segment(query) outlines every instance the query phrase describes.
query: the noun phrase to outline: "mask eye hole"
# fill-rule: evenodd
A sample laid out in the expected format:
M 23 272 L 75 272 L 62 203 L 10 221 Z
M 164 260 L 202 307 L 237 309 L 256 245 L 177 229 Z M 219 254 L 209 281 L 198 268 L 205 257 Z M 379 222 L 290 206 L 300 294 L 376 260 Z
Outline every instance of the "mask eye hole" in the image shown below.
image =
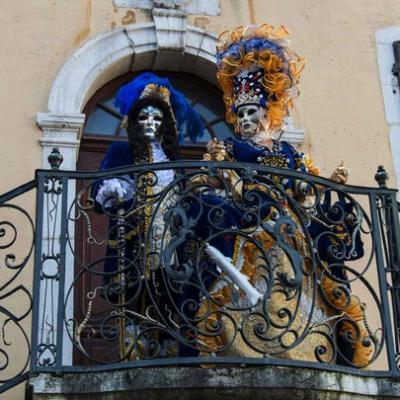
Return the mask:
M 249 109 L 248 111 L 248 115 L 254 115 L 257 111 L 257 110 L 253 108 L 254 109 Z
M 154 119 L 155 121 L 160 122 L 162 121 L 162 117 L 160 116 L 155 116 Z
M 142 114 L 138 116 L 138 120 L 141 121 L 145 121 L 147 118 L 147 116 L 143 114 Z
M 243 118 L 244 114 L 243 110 L 242 110 L 238 112 L 238 116 L 239 118 Z

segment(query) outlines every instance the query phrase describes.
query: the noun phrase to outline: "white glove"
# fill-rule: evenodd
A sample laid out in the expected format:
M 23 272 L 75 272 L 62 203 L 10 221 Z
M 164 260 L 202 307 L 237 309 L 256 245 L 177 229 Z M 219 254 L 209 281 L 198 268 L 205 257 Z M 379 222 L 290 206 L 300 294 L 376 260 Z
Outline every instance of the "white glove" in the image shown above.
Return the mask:
M 117 200 L 127 201 L 133 199 L 133 194 L 134 184 L 133 180 L 128 177 L 127 176 L 127 180 L 117 179 L 119 178 L 113 178 L 105 180 L 98 191 L 96 197 L 96 201 L 105 207 L 112 207 Z

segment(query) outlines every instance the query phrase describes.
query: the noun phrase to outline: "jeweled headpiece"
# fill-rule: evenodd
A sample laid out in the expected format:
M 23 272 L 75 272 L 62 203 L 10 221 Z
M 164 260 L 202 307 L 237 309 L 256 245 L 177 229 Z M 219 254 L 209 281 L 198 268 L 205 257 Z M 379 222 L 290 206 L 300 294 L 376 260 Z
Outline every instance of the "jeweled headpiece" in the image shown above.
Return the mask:
M 139 98 L 143 98 L 149 96 L 157 96 L 170 106 L 170 92 L 168 88 L 164 86 L 160 86 L 155 84 L 148 84 L 143 90 Z
M 242 69 L 234 78 L 234 85 L 233 89 L 234 101 L 234 105 L 235 109 L 244 104 L 256 104 L 265 107 L 267 96 L 268 95 L 262 83 L 262 79 L 264 75 L 264 70 L 255 64 L 248 69 Z
M 304 66 L 304 60 L 288 48 L 289 42 L 286 38 L 290 34 L 283 26 L 275 30 L 271 25 L 265 24 L 260 26 L 240 27 L 231 33 L 227 40 L 223 40 L 225 33 L 221 35 L 216 54 L 218 69 L 217 77 L 224 94 L 224 100 L 227 111 L 227 120 L 236 126 L 236 114 L 239 107 L 246 104 L 256 104 L 266 109 L 268 118 L 273 130 L 281 127 L 284 117 L 288 115 L 288 110 L 292 105 L 292 100 L 298 93 L 297 88 L 300 78 L 300 74 Z
M 160 77 L 150 72 L 146 72 L 138 76 L 130 82 L 121 87 L 117 93 L 115 100 L 115 104 L 119 109 L 122 116 L 127 116 L 134 105 L 141 99 L 151 96 L 157 97 L 166 103 L 170 109 L 175 119 L 180 138 L 182 139 L 185 134 L 190 137 L 193 142 L 203 134 L 204 126 L 199 115 L 191 106 L 183 94 L 176 90 L 171 84 L 167 78 Z

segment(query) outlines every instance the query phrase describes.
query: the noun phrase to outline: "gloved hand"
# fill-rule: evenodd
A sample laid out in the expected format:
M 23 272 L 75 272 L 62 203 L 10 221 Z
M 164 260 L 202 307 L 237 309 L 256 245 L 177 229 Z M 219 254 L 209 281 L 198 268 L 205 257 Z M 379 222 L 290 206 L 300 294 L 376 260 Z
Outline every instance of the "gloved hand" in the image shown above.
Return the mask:
M 97 193 L 96 197 L 96 201 L 104 207 L 108 208 L 114 206 L 117 201 L 127 201 L 133 198 L 133 188 L 134 190 L 133 180 L 129 178 L 126 180 L 115 178 L 104 180 Z

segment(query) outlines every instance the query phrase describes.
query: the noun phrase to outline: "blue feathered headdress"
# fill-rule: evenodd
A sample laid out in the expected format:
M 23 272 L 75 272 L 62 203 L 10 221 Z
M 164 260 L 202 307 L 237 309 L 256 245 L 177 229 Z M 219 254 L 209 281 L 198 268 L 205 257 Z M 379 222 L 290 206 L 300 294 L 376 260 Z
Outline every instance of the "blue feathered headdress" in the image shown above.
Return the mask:
M 121 115 L 126 116 L 135 103 L 140 99 L 145 89 L 148 85 L 155 85 L 159 87 L 168 89 L 169 93 L 169 104 L 176 120 L 180 142 L 186 134 L 191 140 L 195 142 L 197 138 L 202 136 L 204 128 L 203 123 L 199 115 L 191 106 L 183 94 L 176 90 L 171 84 L 167 78 L 162 78 L 150 72 L 146 72 L 138 76 L 130 82 L 121 87 L 118 92 L 115 99 L 115 105 L 119 108 Z
M 219 68 L 223 60 L 229 57 L 235 59 L 239 59 L 243 57 L 243 54 L 247 54 L 251 52 L 259 52 L 263 50 L 269 50 L 278 56 L 281 60 L 285 68 L 287 68 L 287 61 L 285 51 L 285 47 L 276 40 L 254 37 L 239 40 L 238 42 L 233 43 L 227 48 L 217 52 L 216 56 L 217 62 Z

